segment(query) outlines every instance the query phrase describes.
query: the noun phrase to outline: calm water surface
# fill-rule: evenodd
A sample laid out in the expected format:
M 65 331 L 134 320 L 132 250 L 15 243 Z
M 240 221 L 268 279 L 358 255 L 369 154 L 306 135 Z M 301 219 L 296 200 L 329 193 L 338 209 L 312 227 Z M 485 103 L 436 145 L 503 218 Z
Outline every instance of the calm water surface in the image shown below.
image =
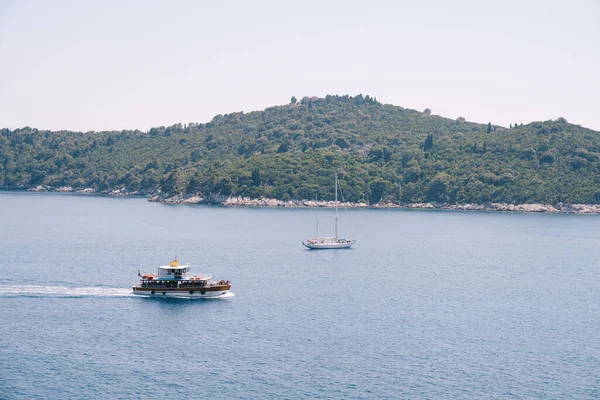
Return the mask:
M 0 200 L 0 399 L 175 398 L 337 398 L 349 399 L 446 398 L 587 399 L 600 398 L 600 216 L 373 210 L 342 211 L 340 232 L 358 242 L 351 250 L 309 251 L 300 242 L 315 231 L 314 210 L 221 208 L 197 206 L 168 206 L 137 199 L 3 192 Z M 211 272 L 216 279 L 231 279 L 235 297 L 217 300 L 151 299 L 132 297 L 130 287 L 137 280 L 137 268 L 150 273 L 176 256 L 199 272 Z M 330 210 L 321 210 L 321 233 L 331 233 Z

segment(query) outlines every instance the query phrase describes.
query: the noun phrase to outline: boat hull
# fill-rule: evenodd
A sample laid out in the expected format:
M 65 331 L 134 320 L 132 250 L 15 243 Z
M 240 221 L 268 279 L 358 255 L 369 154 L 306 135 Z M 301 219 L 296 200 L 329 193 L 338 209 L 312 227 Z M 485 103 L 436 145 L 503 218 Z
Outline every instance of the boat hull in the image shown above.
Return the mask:
M 225 296 L 229 294 L 231 286 L 220 286 L 201 288 L 153 288 L 134 286 L 132 288 L 135 295 L 150 297 L 174 297 L 197 298 L 212 298 Z
M 317 250 L 322 249 L 341 249 L 350 248 L 354 243 L 354 241 L 349 241 L 347 242 L 343 242 L 315 243 L 309 243 L 303 242 L 303 245 L 308 248 Z

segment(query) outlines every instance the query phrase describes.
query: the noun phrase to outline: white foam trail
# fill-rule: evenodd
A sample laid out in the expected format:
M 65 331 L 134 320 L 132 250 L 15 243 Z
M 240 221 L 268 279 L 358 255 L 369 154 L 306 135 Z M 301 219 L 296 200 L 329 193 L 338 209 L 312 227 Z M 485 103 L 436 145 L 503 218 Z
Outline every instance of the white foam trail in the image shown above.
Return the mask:
M 13 297 L 24 296 L 71 297 L 130 297 L 134 296 L 130 288 L 88 287 L 74 287 L 54 286 L 32 285 L 0 285 L 0 296 L 8 296 Z

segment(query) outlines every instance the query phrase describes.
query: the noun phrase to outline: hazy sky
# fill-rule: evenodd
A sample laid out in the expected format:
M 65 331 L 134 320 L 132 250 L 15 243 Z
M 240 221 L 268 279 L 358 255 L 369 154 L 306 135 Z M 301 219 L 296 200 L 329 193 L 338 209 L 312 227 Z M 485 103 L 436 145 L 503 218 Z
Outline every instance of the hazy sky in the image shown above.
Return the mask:
M 142 129 L 181 122 L 208 122 L 215 114 L 258 110 L 287 103 L 291 96 L 324 96 L 328 94 L 368 94 L 385 103 L 421 110 L 428 108 L 438 115 L 500 125 L 566 117 L 570 122 L 600 130 L 600 0 L 542 1 L 364 1 L 281 1 L 52 1 L 0 0 L 0 127 L 81 130 Z

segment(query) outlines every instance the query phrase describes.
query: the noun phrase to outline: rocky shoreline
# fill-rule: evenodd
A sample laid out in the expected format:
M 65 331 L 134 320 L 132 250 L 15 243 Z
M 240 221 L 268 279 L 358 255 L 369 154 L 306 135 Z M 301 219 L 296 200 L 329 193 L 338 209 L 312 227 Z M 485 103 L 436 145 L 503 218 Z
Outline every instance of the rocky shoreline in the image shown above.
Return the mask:
M 418 203 L 398 204 L 389 202 L 372 205 L 365 203 L 346 203 L 338 203 L 338 207 L 349 208 L 373 208 L 377 209 L 384 208 L 420 209 L 474 211 L 526 212 L 570 213 L 585 214 L 600 214 L 600 205 L 574 204 L 560 204 L 555 206 L 548 204 L 520 204 L 518 205 L 506 203 L 474 204 L 462 204 L 456 205 L 452 204 Z M 283 207 L 327 207 L 336 207 L 333 201 L 326 202 L 308 201 L 284 201 L 273 199 L 262 199 L 256 200 L 248 199 L 244 199 L 239 198 L 229 198 L 222 204 L 226 206 Z
M 340 202 L 338 206 L 344 208 L 363 208 L 380 209 L 391 208 L 472 211 L 520 212 L 537 213 L 600 214 L 600 204 L 560 204 L 556 205 L 546 204 L 513 204 L 505 203 L 473 204 L 462 204 L 456 205 L 452 204 L 418 203 L 398 204 L 389 202 L 372 205 L 362 202 L 358 203 Z M 299 208 L 323 207 L 330 208 L 335 207 L 335 203 L 331 201 L 299 200 L 291 200 L 287 201 L 267 198 L 253 199 L 241 197 L 213 196 L 208 200 L 198 194 L 193 195 L 181 195 L 164 198 L 155 194 L 149 201 L 171 204 L 213 204 L 234 207 L 276 207 Z
M 25 188 L 17 188 L 17 190 L 25 190 L 33 192 L 53 192 L 68 193 L 91 194 L 98 194 L 116 196 L 147 196 L 153 193 L 142 191 L 127 191 L 125 188 L 109 190 L 99 191 L 93 188 L 74 188 L 70 186 L 58 187 L 53 187 L 40 185 L 33 188 L 23 189 Z
M 305 208 L 317 207 L 331 208 L 335 207 L 335 203 L 331 201 L 299 200 L 291 200 L 287 201 L 267 198 L 255 199 L 233 196 L 212 195 L 206 198 L 199 194 L 182 194 L 174 196 L 166 196 L 145 192 L 128 192 L 123 188 L 100 192 L 92 188 L 81 188 L 63 187 L 55 188 L 44 186 L 38 186 L 27 190 L 38 192 L 60 192 L 90 194 L 102 194 L 116 196 L 150 196 L 149 201 L 167 204 L 208 204 L 232 207 L 272 207 Z M 390 208 L 471 211 L 521 212 L 536 213 L 600 214 L 600 204 L 560 204 L 554 205 L 542 203 L 526 204 L 495 203 L 483 204 L 449 204 L 427 203 L 414 203 L 400 204 L 388 202 L 371 205 L 364 202 L 355 203 L 341 202 L 337 206 L 344 208 L 359 208 L 382 209 Z

